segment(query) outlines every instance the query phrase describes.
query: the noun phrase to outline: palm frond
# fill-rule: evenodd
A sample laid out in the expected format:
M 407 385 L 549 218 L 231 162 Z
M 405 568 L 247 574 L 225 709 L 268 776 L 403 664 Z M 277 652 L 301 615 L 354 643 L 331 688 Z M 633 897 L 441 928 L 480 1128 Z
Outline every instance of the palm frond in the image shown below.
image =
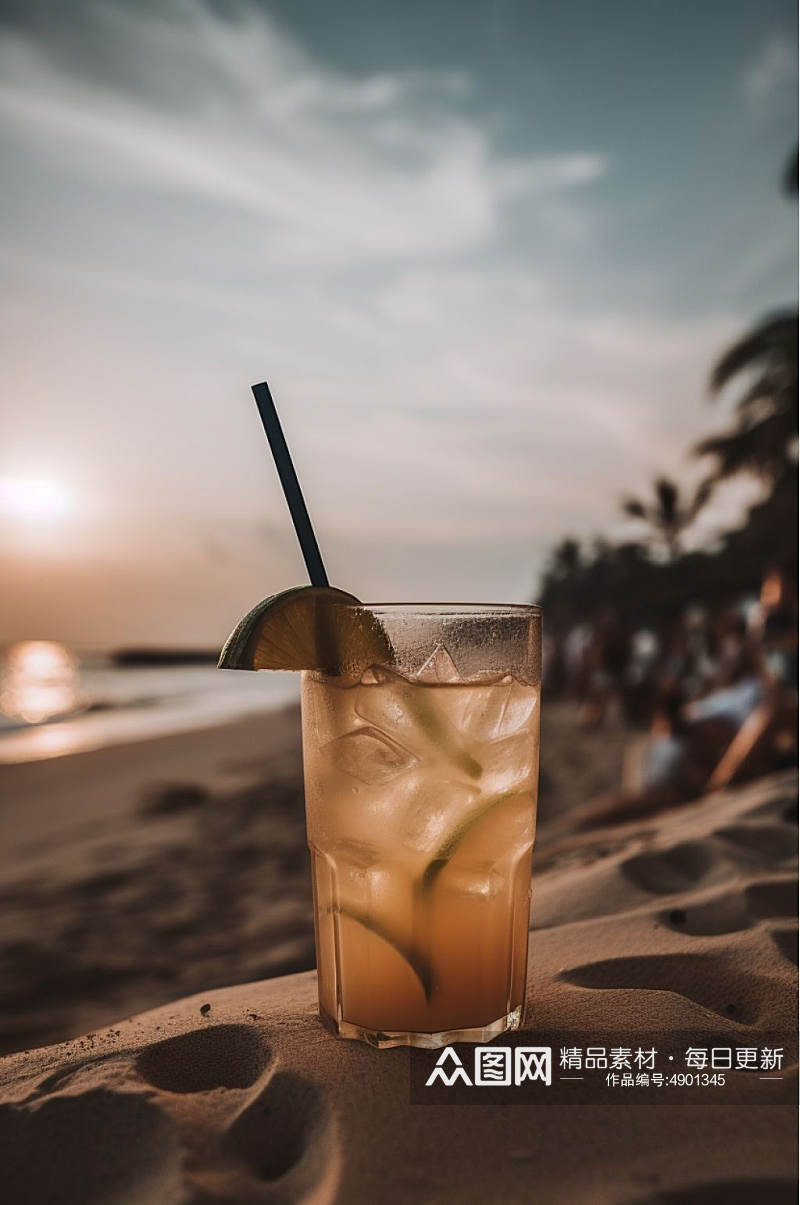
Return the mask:
M 713 367 L 710 378 L 711 393 L 717 393 L 735 376 L 744 369 L 754 366 L 765 357 L 773 357 L 788 364 L 797 363 L 798 345 L 797 313 L 793 311 L 784 311 L 770 316 L 726 351 Z
M 577 540 L 567 537 L 552 551 L 552 563 L 554 571 L 561 576 L 567 576 L 575 574 L 581 566 L 581 546 Z
M 746 389 L 736 403 L 737 409 L 741 411 L 756 410 L 765 403 L 770 403 L 783 386 L 786 374 L 776 369 L 771 369 L 758 376 L 754 382 Z
M 694 494 L 689 510 L 689 516 L 693 519 L 708 502 L 712 495 L 716 484 L 712 478 L 705 478 L 698 486 Z
M 666 478 L 662 477 L 655 481 L 655 492 L 661 517 L 668 523 L 674 522 L 677 517 L 679 490 L 675 483 Z
M 709 437 L 694 447 L 695 454 L 699 456 L 713 456 L 717 461 L 715 476 L 719 479 L 724 479 L 746 469 L 763 476 L 780 475 L 790 462 L 792 430 L 795 426 L 795 415 L 784 412 L 767 416 L 760 421 L 750 424 L 740 423 L 739 427 L 730 433 Z

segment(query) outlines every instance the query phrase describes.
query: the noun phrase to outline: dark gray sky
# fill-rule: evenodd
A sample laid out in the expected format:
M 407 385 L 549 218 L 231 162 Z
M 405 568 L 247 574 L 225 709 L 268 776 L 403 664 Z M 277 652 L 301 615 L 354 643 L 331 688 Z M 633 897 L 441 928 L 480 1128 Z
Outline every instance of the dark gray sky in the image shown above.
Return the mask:
M 689 481 L 699 472 L 685 449 L 726 415 L 703 397 L 709 362 L 750 320 L 795 296 L 795 211 L 777 187 L 782 164 L 796 137 L 795 15 L 793 3 L 656 0 L 397 4 L 388 0 L 227 4 L 180 0 L 135 4 L 79 1 L 69 5 L 0 6 L 0 128 L 5 389 L 0 476 L 4 551 L 16 571 L 17 588 L 0 637 L 36 634 L 83 640 L 218 638 L 243 605 L 303 577 L 249 397 L 250 381 L 270 376 L 334 580 L 367 598 L 522 599 L 530 594 L 548 547 L 562 535 L 619 532 L 618 499 L 663 469 Z M 734 514 L 743 497 L 735 489 L 707 516 L 706 533 Z

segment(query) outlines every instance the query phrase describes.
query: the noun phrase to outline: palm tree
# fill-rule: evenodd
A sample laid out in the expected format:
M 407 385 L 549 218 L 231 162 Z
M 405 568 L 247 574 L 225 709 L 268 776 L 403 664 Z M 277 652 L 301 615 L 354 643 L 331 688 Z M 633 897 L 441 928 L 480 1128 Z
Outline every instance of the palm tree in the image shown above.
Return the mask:
M 698 456 L 712 456 L 716 462 L 714 478 L 719 481 L 744 471 L 757 476 L 774 489 L 787 485 L 796 474 L 798 423 L 798 316 L 796 310 L 784 310 L 767 317 L 726 351 L 713 368 L 710 379 L 710 392 L 717 396 L 730 381 L 747 376 L 746 386 L 737 404 L 737 416 L 733 429 L 705 439 L 693 449 Z M 796 149 L 786 162 L 782 175 L 782 188 L 787 195 L 798 195 L 798 154 Z
M 746 372 L 750 374 L 750 380 L 737 403 L 738 416 L 732 431 L 707 438 L 695 448 L 698 456 L 712 456 L 716 462 L 714 477 L 720 481 L 741 472 L 753 473 L 774 487 L 794 468 L 796 460 L 798 381 L 798 329 L 796 312 L 786 311 L 769 317 L 732 346 L 719 360 L 712 371 L 710 385 L 713 394 L 718 394 L 730 381 Z
M 551 572 L 554 577 L 561 580 L 574 578 L 582 567 L 580 544 L 573 538 L 565 538 L 553 551 L 551 555 Z
M 682 501 L 679 487 L 667 478 L 661 477 L 654 482 L 654 495 L 651 501 L 642 501 L 633 497 L 625 498 L 621 504 L 624 512 L 631 517 L 647 522 L 654 530 L 657 538 L 665 548 L 669 560 L 675 560 L 681 551 L 681 535 L 694 521 L 699 512 L 711 496 L 713 485 L 709 480 L 702 481 L 688 501 Z

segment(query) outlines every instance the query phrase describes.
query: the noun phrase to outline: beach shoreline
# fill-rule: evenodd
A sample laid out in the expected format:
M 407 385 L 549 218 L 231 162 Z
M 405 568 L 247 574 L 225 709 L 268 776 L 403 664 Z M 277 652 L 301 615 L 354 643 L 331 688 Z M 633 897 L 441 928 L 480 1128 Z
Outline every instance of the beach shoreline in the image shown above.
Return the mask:
M 299 752 L 299 705 L 277 705 L 251 714 L 128 741 L 109 742 L 97 748 L 83 749 L 28 761 L 0 763 L 0 878 L 14 865 L 27 844 L 39 835 L 47 841 L 69 829 L 131 813 L 147 793 L 158 789 L 160 784 L 197 783 L 216 791 L 272 773 L 284 775 L 288 766 L 296 769 Z

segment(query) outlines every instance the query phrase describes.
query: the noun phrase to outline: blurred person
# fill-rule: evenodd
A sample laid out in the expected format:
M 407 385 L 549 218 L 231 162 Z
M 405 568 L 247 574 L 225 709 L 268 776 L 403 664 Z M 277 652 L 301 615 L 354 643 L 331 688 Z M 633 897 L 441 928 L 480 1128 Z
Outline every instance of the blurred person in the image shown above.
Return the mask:
M 591 639 L 585 651 L 585 661 L 587 673 L 585 694 L 580 714 L 580 721 L 583 727 L 590 729 L 603 726 L 610 710 L 620 710 L 622 681 L 629 657 L 629 636 L 611 611 L 604 611 L 593 628 Z
M 566 674 L 566 683 L 569 693 L 580 702 L 583 697 L 587 683 L 587 653 L 593 637 L 593 630 L 590 624 L 581 623 L 573 626 L 568 632 L 563 643 L 563 652 Z
M 710 651 L 708 615 L 705 608 L 696 604 L 686 608 L 682 622 L 685 635 L 684 646 L 684 662 L 682 676 L 683 693 L 686 698 L 696 698 L 701 696 L 713 680 L 715 664 Z
M 744 673 L 744 663 L 748 653 L 748 639 L 746 613 L 742 607 L 733 607 L 723 610 L 714 623 L 715 649 L 715 663 L 714 686 L 727 686 L 736 681 Z
M 623 714 L 627 724 L 638 725 L 651 720 L 656 690 L 656 679 L 661 649 L 661 641 L 656 631 L 649 628 L 639 628 L 632 634 L 629 644 L 629 656 L 622 675 L 621 698 Z
M 709 789 L 721 789 L 733 781 L 776 770 L 795 763 L 798 755 L 797 730 L 798 708 L 798 632 L 796 610 L 780 606 L 765 616 L 759 651 L 759 671 L 757 679 L 757 695 L 753 690 L 753 704 L 708 780 Z M 752 684 L 752 679 L 744 679 L 739 685 L 740 691 Z M 744 697 L 739 702 L 743 710 Z
M 620 789 L 596 798 L 569 818 L 569 823 L 580 829 L 617 821 L 622 823 L 634 817 L 674 806 L 697 797 L 701 792 L 708 773 L 702 757 L 698 758 L 690 727 L 683 712 L 683 700 L 679 691 L 672 690 L 661 694 L 655 707 L 648 734 L 630 742 L 624 754 Z
M 738 728 L 762 701 L 764 692 L 761 679 L 758 650 L 746 645 L 741 651 L 727 683 L 705 693 L 702 697 L 694 699 L 686 704 L 685 713 L 688 721 L 697 724 L 712 720 L 724 720 Z
M 656 794 L 676 801 L 691 794 L 699 783 L 697 773 L 690 770 L 689 743 L 689 728 L 684 713 L 682 696 L 677 692 L 670 692 L 659 699 L 655 707 L 649 733 L 644 741 L 634 743 L 627 752 L 623 770 L 623 793 L 640 796 Z

